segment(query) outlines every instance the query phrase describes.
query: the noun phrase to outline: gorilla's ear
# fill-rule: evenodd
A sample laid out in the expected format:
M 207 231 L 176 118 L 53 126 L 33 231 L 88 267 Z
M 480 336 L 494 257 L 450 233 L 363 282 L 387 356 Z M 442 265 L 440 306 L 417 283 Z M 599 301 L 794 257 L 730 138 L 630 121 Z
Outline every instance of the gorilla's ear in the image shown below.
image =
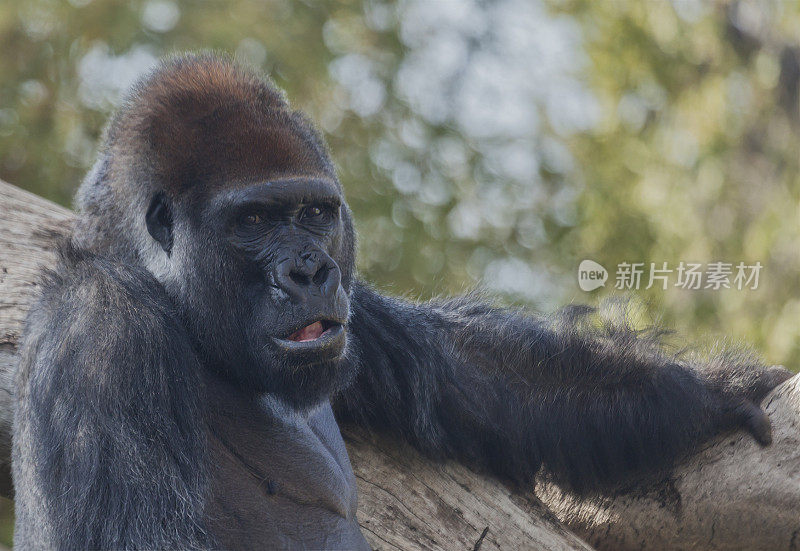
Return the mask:
M 162 192 L 158 192 L 152 199 L 146 214 L 146 225 L 149 233 L 161 246 L 168 256 L 170 255 L 173 243 L 173 221 L 172 212 L 169 200 Z

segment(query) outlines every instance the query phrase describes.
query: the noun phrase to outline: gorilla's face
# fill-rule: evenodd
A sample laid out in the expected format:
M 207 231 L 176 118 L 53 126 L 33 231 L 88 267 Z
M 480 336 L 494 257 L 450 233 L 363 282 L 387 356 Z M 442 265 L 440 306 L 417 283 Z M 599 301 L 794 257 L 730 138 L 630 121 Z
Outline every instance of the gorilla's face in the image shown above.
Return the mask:
M 121 164 L 119 186 L 133 186 L 129 196 L 141 198 L 138 186 L 147 181 L 146 229 L 163 251 L 152 241 L 136 241 L 141 258 L 167 288 L 208 366 L 253 392 L 272 392 L 301 407 L 316 403 L 353 375 L 345 371 L 343 358 L 347 343 L 348 292 L 353 271 L 354 239 L 348 210 L 321 137 L 306 117 L 290 108 L 279 92 L 269 83 L 230 63 L 186 60 L 170 65 L 138 87 L 127 109 L 112 124 L 108 134 L 121 159 L 137 158 L 137 169 Z
M 347 345 L 347 320 L 349 312 L 349 291 L 353 270 L 352 225 L 338 182 L 328 176 L 289 178 L 232 186 L 191 204 L 163 206 L 169 217 L 162 212 L 147 215 L 152 234 L 158 235 L 158 219 L 175 218 L 172 225 L 175 243 L 171 256 L 181 264 L 180 281 L 170 285 L 200 351 L 223 375 L 256 392 L 272 392 L 297 407 L 310 407 L 349 381 L 352 376 L 342 359 Z

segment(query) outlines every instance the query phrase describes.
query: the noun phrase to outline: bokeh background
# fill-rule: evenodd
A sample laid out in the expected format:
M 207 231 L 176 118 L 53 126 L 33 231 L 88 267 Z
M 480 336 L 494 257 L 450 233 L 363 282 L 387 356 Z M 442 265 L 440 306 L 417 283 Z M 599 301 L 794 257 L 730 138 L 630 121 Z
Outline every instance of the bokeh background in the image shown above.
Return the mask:
M 327 1 L 3 0 L 0 10 L 0 178 L 66 205 L 92 162 L 105 120 L 127 87 L 162 55 L 182 50 L 215 49 L 226 51 L 269 74 L 295 105 L 316 119 L 329 143 L 358 224 L 361 273 L 385 290 L 422 298 L 483 287 L 505 301 L 547 310 L 568 302 L 594 302 L 614 293 L 613 274 L 605 287 L 587 294 L 577 287 L 577 265 L 587 257 L 613 270 L 619 262 L 759 262 L 763 265 L 757 290 L 687 290 L 674 287 L 635 291 L 645 314 L 702 344 L 719 337 L 751 343 L 771 362 L 800 368 L 800 7 L 795 1 L 735 2 L 708 0 L 593 1 L 587 0 L 485 0 Z M 10 503 L 4 502 L 3 543 L 11 542 Z

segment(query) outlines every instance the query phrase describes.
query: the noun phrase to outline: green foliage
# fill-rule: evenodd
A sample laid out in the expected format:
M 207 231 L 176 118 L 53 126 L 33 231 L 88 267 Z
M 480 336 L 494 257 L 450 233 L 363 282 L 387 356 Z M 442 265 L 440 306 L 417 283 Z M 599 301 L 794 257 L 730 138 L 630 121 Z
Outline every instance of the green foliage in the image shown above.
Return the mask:
M 66 205 L 89 165 L 106 118 L 126 85 L 158 56 L 187 49 L 220 49 L 268 72 L 296 104 L 321 122 L 359 222 L 362 271 L 378 283 L 417 296 L 456 292 L 485 283 L 513 299 L 548 309 L 566 300 L 596 300 L 577 291 L 574 272 L 582 258 L 593 258 L 611 270 L 620 262 L 663 262 L 760 261 L 764 266 L 758 290 L 690 291 L 672 288 L 641 293 L 652 307 L 684 331 L 722 334 L 754 343 L 772 360 L 797 367 L 799 352 L 800 285 L 798 131 L 798 8 L 791 3 L 727 5 L 566 1 L 550 6 L 507 0 L 472 6 L 463 16 L 418 0 L 395 7 L 377 2 L 225 2 L 9 0 L 0 7 L 0 177 Z M 481 109 L 489 102 L 489 122 L 502 119 L 511 107 L 507 90 L 517 89 L 535 111 L 523 128 L 481 129 Z M 503 46 L 503 37 L 518 31 L 508 20 L 518 17 L 544 38 Z M 488 56 L 510 70 L 469 79 L 469 72 Z M 465 93 L 482 78 L 497 86 L 471 103 Z M 586 86 L 585 110 L 552 99 L 580 92 Z M 558 119 L 573 111 L 588 121 L 565 127 Z M 449 88 L 430 85 L 443 71 L 452 75 Z M 524 72 L 541 64 L 540 73 Z
M 158 56 L 187 49 L 222 49 L 269 73 L 294 103 L 318 121 L 328 140 L 358 222 L 361 272 L 384 288 L 422 298 L 484 285 L 513 301 L 548 309 L 567 301 L 592 302 L 615 293 L 613 270 L 619 262 L 667 263 L 727 261 L 763 264 L 758 290 L 686 290 L 678 288 L 639 290 L 649 315 L 689 336 L 708 335 L 753 343 L 771 362 L 800 367 L 800 106 L 800 9 L 796 3 L 617 2 L 508 0 L 460 4 L 409 0 L 397 6 L 372 0 L 228 2 L 212 1 L 4 0 L 0 14 L 0 178 L 66 205 L 92 160 L 107 115 L 120 98 L 120 90 Z M 577 264 L 588 257 L 612 271 L 606 287 L 588 294 L 577 288 Z
M 706 7 L 693 17 L 682 19 L 667 2 L 623 3 L 568 6 L 591 37 L 587 49 L 592 59 L 592 86 L 604 106 L 604 119 L 595 132 L 575 137 L 573 144 L 587 185 L 579 201 L 584 222 L 578 231 L 581 253 L 613 265 L 623 259 L 648 262 L 710 261 L 759 262 L 764 266 L 758 290 L 687 291 L 673 288 L 666 292 L 659 289 L 647 295 L 665 314 L 666 322 L 683 333 L 706 332 L 752 343 L 764 352 L 768 359 L 796 370 L 800 367 L 800 160 L 798 84 L 800 11 L 795 3 Z

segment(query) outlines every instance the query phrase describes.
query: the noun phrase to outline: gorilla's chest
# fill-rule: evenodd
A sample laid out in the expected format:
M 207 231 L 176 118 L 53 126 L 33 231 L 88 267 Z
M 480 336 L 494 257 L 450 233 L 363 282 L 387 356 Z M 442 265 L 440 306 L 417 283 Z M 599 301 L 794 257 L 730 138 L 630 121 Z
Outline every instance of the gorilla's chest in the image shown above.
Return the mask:
M 209 526 L 220 545 L 227 549 L 368 548 L 355 520 L 357 499 L 355 480 L 340 433 L 329 404 L 325 404 L 306 417 L 290 411 L 275 400 L 246 401 L 234 393 L 222 392 L 209 409 L 209 438 L 211 489 L 212 494 L 206 514 Z

